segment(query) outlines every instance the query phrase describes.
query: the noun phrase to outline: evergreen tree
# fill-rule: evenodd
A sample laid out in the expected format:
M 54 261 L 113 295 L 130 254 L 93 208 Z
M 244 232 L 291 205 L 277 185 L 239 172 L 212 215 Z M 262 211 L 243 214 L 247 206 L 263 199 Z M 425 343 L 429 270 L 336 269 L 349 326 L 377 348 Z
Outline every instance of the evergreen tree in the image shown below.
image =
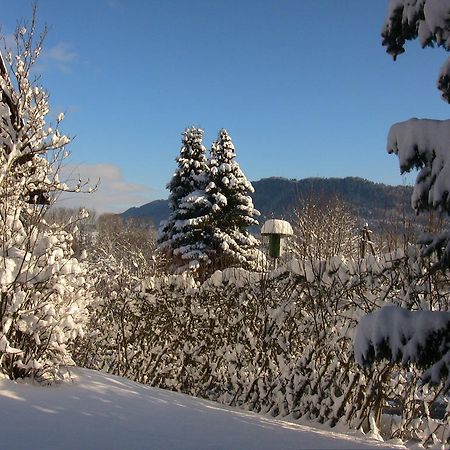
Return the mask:
M 423 211 L 437 209 L 450 215 L 450 179 L 448 175 L 450 168 L 450 120 L 413 119 L 393 124 L 389 132 L 387 149 L 398 156 L 401 173 L 418 170 L 412 198 L 412 204 L 417 213 Z M 419 1 L 401 0 L 389 0 L 387 15 L 382 31 L 382 42 L 388 52 L 395 60 L 397 56 L 405 52 L 405 42 L 418 38 L 422 46 L 442 46 L 445 50 L 450 51 L 450 0 L 423 0 Z M 420 241 L 425 247 L 425 255 L 437 253 L 442 267 L 450 267 L 450 230 L 436 235 L 423 236 Z M 445 101 L 450 102 L 450 57 L 441 68 L 437 84 Z
M 219 132 L 217 141 L 212 144 L 209 162 L 209 183 L 207 187 L 207 192 L 210 196 L 212 204 L 213 230 L 214 247 L 216 251 L 217 262 L 214 266 L 222 268 L 236 265 L 248 268 L 255 267 L 259 253 L 257 249 L 259 241 L 248 232 L 247 228 L 252 225 L 257 225 L 258 221 L 254 218 L 260 214 L 254 207 L 252 199 L 249 194 L 254 192 L 252 185 L 246 178 L 235 159 L 236 155 L 234 146 L 231 139 L 226 130 L 222 128 Z
M 203 129 L 192 127 L 185 130 L 183 134 L 183 143 L 180 154 L 177 158 L 178 167 L 167 187 L 170 191 L 169 206 L 172 212 L 168 220 L 162 223 L 159 230 L 158 247 L 167 257 L 170 262 L 172 271 L 181 272 L 188 270 L 201 271 L 210 264 L 211 242 L 211 233 L 208 225 L 211 219 L 211 203 L 205 189 L 208 179 L 209 168 L 207 163 L 206 150 L 202 143 Z

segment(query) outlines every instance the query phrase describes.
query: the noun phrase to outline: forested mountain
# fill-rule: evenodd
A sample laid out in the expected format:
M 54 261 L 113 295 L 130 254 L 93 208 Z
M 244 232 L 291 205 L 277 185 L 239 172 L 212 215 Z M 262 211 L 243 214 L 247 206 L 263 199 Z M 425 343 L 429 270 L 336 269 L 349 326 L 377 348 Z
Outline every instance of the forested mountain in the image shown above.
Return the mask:
M 413 213 L 410 203 L 412 187 L 406 186 L 394 186 L 376 183 L 358 177 L 336 178 L 310 178 L 299 180 L 276 177 L 270 177 L 252 183 L 255 191 L 252 196 L 255 207 L 261 212 L 260 223 L 263 219 L 272 217 L 289 219 L 294 209 L 305 199 L 312 197 L 323 197 L 336 196 L 351 205 L 359 219 L 371 222 L 376 222 L 382 218 L 400 215 L 404 212 L 409 215 Z M 157 225 L 163 220 L 167 219 L 169 215 L 169 209 L 167 200 L 156 200 L 139 207 L 130 208 L 121 215 L 125 218 L 135 218 L 151 220 Z
M 154 224 L 158 226 L 161 221 L 166 219 L 169 217 L 170 211 L 168 204 L 168 200 L 156 200 L 138 207 L 133 207 L 125 211 L 121 216 L 126 219 L 132 218 L 139 219 L 151 220 Z

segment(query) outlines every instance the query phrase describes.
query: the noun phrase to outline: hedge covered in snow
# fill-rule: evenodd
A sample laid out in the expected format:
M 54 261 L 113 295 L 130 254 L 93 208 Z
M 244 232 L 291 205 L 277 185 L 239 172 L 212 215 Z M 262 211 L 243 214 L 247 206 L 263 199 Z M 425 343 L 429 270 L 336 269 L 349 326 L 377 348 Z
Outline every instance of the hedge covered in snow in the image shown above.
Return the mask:
M 416 246 L 403 251 L 357 260 L 347 260 L 337 257 L 322 261 L 294 260 L 273 272 L 259 273 L 236 269 L 218 271 L 202 284 L 186 275 L 149 277 L 142 287 L 137 280 L 129 284 L 128 295 L 118 284 L 114 300 L 99 302 L 93 316 L 102 318 L 80 344 L 79 361 L 90 367 L 106 370 L 152 385 L 174 390 L 259 412 L 314 420 L 334 426 L 341 425 L 391 437 L 428 439 L 430 415 L 419 414 L 416 400 L 424 395 L 420 391 L 420 375 L 414 369 L 384 361 L 362 370 L 354 360 L 353 343 L 357 323 L 367 313 L 392 303 L 412 309 L 441 308 L 448 302 L 447 296 L 437 297 L 435 287 L 442 282 L 438 273 L 429 274 Z M 386 428 L 385 411 L 388 406 L 400 408 L 401 414 Z M 97 349 L 96 353 L 82 351 L 87 342 Z M 438 392 L 435 387 L 429 387 L 431 393 Z

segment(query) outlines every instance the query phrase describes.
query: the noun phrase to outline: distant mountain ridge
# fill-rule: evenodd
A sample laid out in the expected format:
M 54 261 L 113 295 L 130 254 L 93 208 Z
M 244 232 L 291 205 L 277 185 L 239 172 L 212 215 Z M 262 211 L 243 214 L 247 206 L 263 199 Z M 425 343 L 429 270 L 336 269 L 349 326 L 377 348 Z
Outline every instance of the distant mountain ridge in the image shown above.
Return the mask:
M 132 218 L 139 219 L 151 220 L 157 227 L 161 221 L 165 220 L 169 217 L 170 211 L 168 204 L 168 200 L 156 200 L 138 207 L 133 207 L 125 211 L 121 215 L 124 219 L 128 219 Z
M 413 212 L 410 206 L 410 200 L 413 188 L 409 186 L 394 186 L 377 183 L 356 177 L 336 178 L 308 178 L 300 180 L 272 177 L 252 182 L 255 192 L 252 196 L 255 206 L 261 213 L 260 223 L 267 218 L 272 217 L 290 219 L 294 209 L 301 203 L 302 199 L 312 196 L 336 196 L 351 205 L 357 215 L 361 220 L 376 221 L 393 213 L 404 211 L 408 214 Z M 150 220 L 157 226 L 162 221 L 169 217 L 170 211 L 167 200 L 156 200 L 138 207 L 132 207 L 120 215 L 126 219 L 132 218 Z

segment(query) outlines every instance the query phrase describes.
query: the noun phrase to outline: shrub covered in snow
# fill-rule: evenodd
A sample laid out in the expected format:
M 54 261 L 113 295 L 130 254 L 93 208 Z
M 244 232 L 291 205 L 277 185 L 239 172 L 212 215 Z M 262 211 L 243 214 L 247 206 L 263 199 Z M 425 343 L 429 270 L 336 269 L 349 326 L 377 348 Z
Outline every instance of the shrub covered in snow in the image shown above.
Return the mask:
M 360 260 L 335 257 L 324 260 L 293 260 L 287 265 L 269 273 L 250 272 L 238 267 L 216 272 L 201 285 L 186 273 L 181 276 L 157 276 L 148 278 L 140 289 L 136 284 L 132 302 L 119 295 L 111 303 L 117 313 L 103 315 L 102 337 L 97 354 L 86 352 L 92 358 L 84 361 L 90 367 L 107 369 L 146 383 L 265 413 L 308 419 L 378 432 L 376 419 L 386 404 L 400 401 L 404 404 L 415 404 L 417 391 L 408 384 L 398 383 L 403 379 L 415 380 L 418 376 L 407 368 L 376 364 L 364 372 L 357 368 L 353 353 L 353 340 L 357 323 L 365 314 L 392 302 L 404 307 L 418 308 L 424 304 L 438 306 L 447 302 L 449 296 L 437 297 L 435 292 L 442 275 L 425 273 L 418 248 L 410 247 L 406 252 L 400 251 Z M 422 437 L 426 418 L 414 417 L 415 411 L 405 409 L 391 429 L 383 429 L 384 437 Z M 124 342 L 122 324 L 129 324 L 126 334 L 129 340 L 126 346 L 112 344 Z M 127 365 L 122 362 L 126 350 L 128 361 Z M 107 338 L 112 345 L 101 347 Z
M 86 304 L 89 300 L 89 285 L 86 279 L 86 266 L 73 257 L 72 236 L 62 226 L 50 225 L 45 221 L 45 214 L 58 192 L 70 189 L 58 179 L 58 168 L 64 155 L 64 149 L 70 139 L 58 131 L 63 115 L 59 114 L 55 128 L 47 126 L 46 119 L 49 109 L 47 92 L 30 81 L 30 70 L 40 54 L 43 36 L 34 47 L 35 21 L 34 15 L 31 23 L 22 25 L 16 30 L 17 55 L 7 54 L 6 62 L 0 57 L 0 111 L 2 123 L 0 130 L 0 322 L 0 371 L 12 378 L 28 376 L 45 377 L 58 375 L 59 365 L 71 362 L 71 344 L 76 337 L 83 334 L 83 328 L 87 318 Z
M 159 272 L 155 248 L 156 233 L 154 229 L 141 223 L 125 222 L 118 216 L 100 218 L 98 224 L 98 233 L 96 239 L 90 246 L 87 258 L 94 297 L 88 308 L 90 312 L 90 320 L 85 334 L 77 339 L 74 358 L 79 366 L 91 365 L 118 375 L 123 375 L 135 379 L 139 379 L 138 372 L 145 370 L 146 349 L 145 336 L 153 332 L 152 318 L 142 294 L 142 280 Z

